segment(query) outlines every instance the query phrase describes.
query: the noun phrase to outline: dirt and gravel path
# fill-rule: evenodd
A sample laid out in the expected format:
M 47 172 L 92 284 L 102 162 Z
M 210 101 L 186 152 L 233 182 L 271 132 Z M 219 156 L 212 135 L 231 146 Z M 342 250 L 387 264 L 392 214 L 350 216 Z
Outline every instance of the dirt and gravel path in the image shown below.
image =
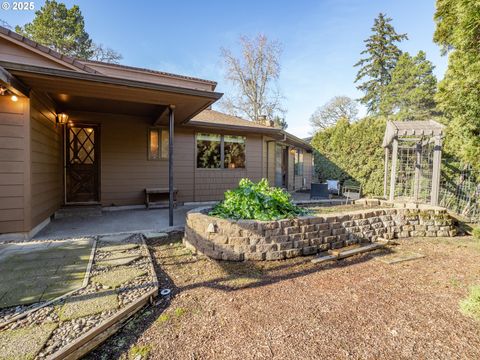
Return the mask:
M 173 288 L 173 296 L 147 309 L 139 315 L 120 332 L 92 354 L 89 358 L 133 358 L 149 354 L 149 359 L 422 359 L 480 359 L 480 323 L 463 315 L 459 310 L 459 302 L 467 296 L 469 286 L 480 283 L 480 243 L 470 238 L 447 239 L 411 239 L 402 241 L 396 249 L 415 252 L 427 255 L 421 259 L 389 265 L 377 260 L 389 253 L 382 250 L 354 257 L 335 263 L 316 265 L 310 263 L 310 258 L 297 258 L 286 261 L 254 263 L 234 263 L 218 262 L 190 255 L 179 242 L 171 244 L 154 244 L 151 248 L 156 260 L 162 286 Z

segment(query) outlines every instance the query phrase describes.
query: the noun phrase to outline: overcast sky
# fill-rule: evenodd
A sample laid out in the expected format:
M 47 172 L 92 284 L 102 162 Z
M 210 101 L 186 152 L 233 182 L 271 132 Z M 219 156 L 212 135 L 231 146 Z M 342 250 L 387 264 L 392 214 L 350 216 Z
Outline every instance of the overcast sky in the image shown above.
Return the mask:
M 336 95 L 346 95 L 357 99 L 360 95 L 353 84 L 357 69 L 352 66 L 359 59 L 364 39 L 369 36 L 373 20 L 379 12 L 385 12 L 392 20 L 397 32 L 408 33 L 409 39 L 400 46 L 411 54 L 423 49 L 436 67 L 435 72 L 438 78 L 443 77 L 448 59 L 440 56 L 439 48 L 432 41 L 434 29 L 434 0 L 340 0 L 296 1 L 288 0 L 254 1 L 249 0 L 233 1 L 222 0 L 184 1 L 159 0 L 155 1 L 125 1 L 111 0 L 93 1 L 81 0 L 76 1 L 64 1 L 70 6 L 75 3 L 80 6 L 86 21 L 86 28 L 93 40 L 118 50 L 124 57 L 122 64 L 149 68 L 214 80 L 219 83 L 217 90 L 225 93 L 229 91 L 229 85 L 225 82 L 219 55 L 221 46 L 234 49 L 238 46 L 237 39 L 242 34 L 251 36 L 262 33 L 283 43 L 282 65 L 280 87 L 285 97 L 284 105 L 287 110 L 288 131 L 302 138 L 310 134 L 309 117 L 315 109 Z M 0 18 L 13 26 L 31 21 L 34 15 L 33 11 L 0 10 Z M 34 1 L 37 10 L 43 1 Z

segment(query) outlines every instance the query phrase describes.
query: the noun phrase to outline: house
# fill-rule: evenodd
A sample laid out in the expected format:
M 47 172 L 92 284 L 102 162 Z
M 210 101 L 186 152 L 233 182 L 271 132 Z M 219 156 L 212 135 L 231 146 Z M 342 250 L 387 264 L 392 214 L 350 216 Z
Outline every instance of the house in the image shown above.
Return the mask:
M 235 187 L 241 178 L 247 177 L 255 181 L 265 177 L 273 184 L 292 190 L 309 188 L 312 172 L 312 153 L 308 143 L 274 126 L 268 120 L 263 124 L 255 123 L 215 111 L 210 108 L 223 94 L 215 92 L 216 82 L 146 69 L 75 59 L 67 57 L 0 26 L 0 236 L 28 238 L 48 223 L 51 215 L 64 206 L 96 204 L 104 207 L 141 206 L 145 203 L 145 189 L 164 189 L 171 211 L 175 193 L 179 202 L 201 202 L 221 199 L 225 190 Z

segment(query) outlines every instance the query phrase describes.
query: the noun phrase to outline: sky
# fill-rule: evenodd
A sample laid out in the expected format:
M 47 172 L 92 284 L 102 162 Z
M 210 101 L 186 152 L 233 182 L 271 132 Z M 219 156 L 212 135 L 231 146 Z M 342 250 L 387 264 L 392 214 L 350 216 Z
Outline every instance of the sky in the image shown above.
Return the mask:
M 447 67 L 447 58 L 441 56 L 439 48 L 432 40 L 435 26 L 433 19 L 435 0 L 272 0 L 268 1 L 188 0 L 127 1 L 109 0 L 65 0 L 68 6 L 79 5 L 85 19 L 86 29 L 94 41 L 115 49 L 123 55 L 122 64 L 148 68 L 218 81 L 217 91 L 227 93 L 232 90 L 231 85 L 226 82 L 220 54 L 220 47 L 230 48 L 235 53 L 238 49 L 238 39 L 240 35 L 254 36 L 260 33 L 280 42 L 283 47 L 279 85 L 284 97 L 283 105 L 287 110 L 288 131 L 300 137 L 307 137 L 311 132 L 309 117 L 314 111 L 334 96 L 345 95 L 356 99 L 361 96 L 354 81 L 358 69 L 353 66 L 359 59 L 374 19 L 380 11 L 390 16 L 397 32 L 408 34 L 409 39 L 400 45 L 402 50 L 414 54 L 421 50 L 426 51 L 428 59 L 436 66 L 435 75 L 441 80 Z M 33 19 L 34 11 L 0 10 L 0 18 L 12 26 L 25 24 Z M 44 1 L 36 0 L 34 4 L 37 10 L 43 5 Z M 360 115 L 365 115 L 365 110 L 361 109 Z

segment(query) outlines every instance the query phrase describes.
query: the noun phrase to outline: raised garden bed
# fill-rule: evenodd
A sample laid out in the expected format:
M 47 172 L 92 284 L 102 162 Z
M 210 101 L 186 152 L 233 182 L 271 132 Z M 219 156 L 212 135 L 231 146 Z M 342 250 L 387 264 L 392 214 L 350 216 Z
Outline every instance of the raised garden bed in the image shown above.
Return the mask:
M 305 255 L 313 255 L 320 252 L 360 243 L 374 241 L 379 237 L 390 239 L 396 238 L 450 236 L 456 236 L 456 230 L 453 221 L 444 208 L 423 206 L 420 208 L 382 208 L 361 210 L 342 213 L 312 215 L 286 219 L 269 221 L 223 219 L 208 215 L 211 209 L 207 207 L 195 209 L 187 213 L 184 243 L 191 248 L 215 259 L 235 261 L 250 260 L 280 260 Z
M 123 322 L 157 295 L 158 285 L 148 249 L 141 234 L 134 235 L 116 235 L 100 237 L 96 242 L 93 260 L 84 287 L 36 308 L 32 305 L 3 310 L 3 318 L 0 318 L 0 359 L 10 359 L 79 358 L 101 342 L 118 329 Z

